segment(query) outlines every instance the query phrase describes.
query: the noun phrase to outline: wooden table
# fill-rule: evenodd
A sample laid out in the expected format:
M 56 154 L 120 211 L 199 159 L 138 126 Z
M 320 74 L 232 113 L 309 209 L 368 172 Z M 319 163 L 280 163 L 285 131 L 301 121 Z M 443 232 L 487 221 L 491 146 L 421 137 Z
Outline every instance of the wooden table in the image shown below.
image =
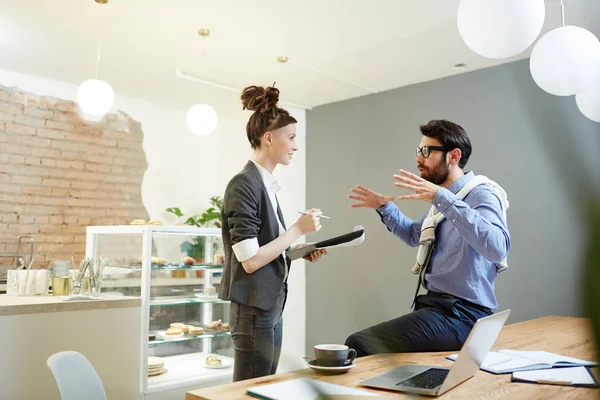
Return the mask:
M 355 387 L 383 395 L 404 398 L 416 395 L 400 395 L 395 392 L 381 391 L 359 386 L 362 381 L 391 370 L 403 364 L 415 364 L 450 367 L 452 363 L 443 357 L 456 352 L 440 352 L 436 353 L 400 353 L 375 355 L 357 359 L 357 366 L 347 373 L 339 375 L 323 375 L 308 368 L 286 373 L 191 391 L 186 394 L 186 400 L 225 399 L 253 399 L 245 393 L 248 388 L 303 377 L 308 377 L 350 387 Z M 595 346 L 592 338 L 590 321 L 584 318 L 558 317 L 553 316 L 523 322 L 505 326 L 495 344 L 493 350 L 507 349 L 524 350 L 544 350 L 567 356 L 588 360 L 596 360 Z M 600 389 L 579 388 L 562 386 L 516 383 L 510 383 L 511 374 L 495 375 L 479 370 L 473 378 L 469 379 L 443 395 L 447 399 L 561 399 L 600 399 Z

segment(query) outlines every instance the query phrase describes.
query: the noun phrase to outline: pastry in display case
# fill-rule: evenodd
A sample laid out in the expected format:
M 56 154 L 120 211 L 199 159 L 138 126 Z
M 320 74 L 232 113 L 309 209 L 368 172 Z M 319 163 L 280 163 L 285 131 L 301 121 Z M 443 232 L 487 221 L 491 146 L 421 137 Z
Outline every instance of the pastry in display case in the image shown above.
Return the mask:
M 218 252 L 221 236 L 220 229 L 186 226 L 169 226 L 154 224 L 141 220 L 125 226 L 92 226 L 87 228 L 86 257 L 106 256 L 110 260 L 105 269 L 103 288 L 103 293 L 114 295 L 141 296 L 143 304 L 140 369 L 142 373 L 141 390 L 146 396 L 175 388 L 194 388 L 230 381 L 233 373 L 233 350 L 229 324 L 229 302 L 218 298 L 224 259 Z M 194 259 L 182 251 L 182 243 L 194 241 L 197 236 L 204 236 L 206 260 L 215 261 L 209 263 Z

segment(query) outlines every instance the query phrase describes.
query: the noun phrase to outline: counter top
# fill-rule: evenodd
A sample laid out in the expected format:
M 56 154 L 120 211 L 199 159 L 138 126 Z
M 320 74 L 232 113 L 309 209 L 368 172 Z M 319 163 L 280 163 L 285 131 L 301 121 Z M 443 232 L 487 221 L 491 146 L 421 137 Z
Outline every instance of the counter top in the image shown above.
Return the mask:
M 0 316 L 31 314 L 60 312 L 69 311 L 77 311 L 96 310 L 131 307 L 141 307 L 141 297 L 113 296 L 102 296 L 97 299 L 68 300 L 64 297 L 54 296 L 24 296 L 0 295 Z

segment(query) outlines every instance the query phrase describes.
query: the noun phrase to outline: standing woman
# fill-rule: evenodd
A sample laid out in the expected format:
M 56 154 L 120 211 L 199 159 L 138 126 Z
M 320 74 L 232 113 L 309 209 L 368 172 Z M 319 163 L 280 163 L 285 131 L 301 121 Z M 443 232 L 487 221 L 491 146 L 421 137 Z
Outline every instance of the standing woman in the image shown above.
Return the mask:
M 244 89 L 241 97 L 244 109 L 254 111 L 246 126 L 247 136 L 251 146 L 255 151 L 253 157 L 238 174 L 231 179 L 226 188 L 222 211 L 222 234 L 225 252 L 225 264 L 219 296 L 222 300 L 231 300 L 229 321 L 235 354 L 233 380 L 236 381 L 275 374 L 280 356 L 282 339 L 282 315 L 287 296 L 287 282 L 291 261 L 286 255 L 292 243 L 302 236 L 320 230 L 320 210 L 311 209 L 287 230 L 276 194 L 280 187 L 272 174 L 278 164 L 288 165 L 297 149 L 295 141 L 297 121 L 286 110 L 277 107 L 279 90 L 273 87 L 250 86 Z M 312 263 L 325 254 L 326 250 L 317 250 L 304 258 Z

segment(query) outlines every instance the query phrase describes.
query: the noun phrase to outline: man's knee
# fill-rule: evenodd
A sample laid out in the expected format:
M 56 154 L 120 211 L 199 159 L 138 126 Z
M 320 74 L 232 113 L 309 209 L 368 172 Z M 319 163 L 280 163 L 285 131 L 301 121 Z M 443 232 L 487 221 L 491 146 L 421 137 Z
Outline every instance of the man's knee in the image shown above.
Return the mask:
M 352 346 L 355 346 L 358 342 L 357 337 L 358 337 L 357 333 L 354 333 L 352 334 L 346 338 L 345 345 L 351 348 L 355 348 Z
M 363 342 L 360 337 L 361 336 L 357 333 L 353 333 L 346 339 L 345 344 L 347 346 L 357 351 L 357 357 L 361 357 L 367 355 L 368 355 L 364 347 L 365 347 Z

